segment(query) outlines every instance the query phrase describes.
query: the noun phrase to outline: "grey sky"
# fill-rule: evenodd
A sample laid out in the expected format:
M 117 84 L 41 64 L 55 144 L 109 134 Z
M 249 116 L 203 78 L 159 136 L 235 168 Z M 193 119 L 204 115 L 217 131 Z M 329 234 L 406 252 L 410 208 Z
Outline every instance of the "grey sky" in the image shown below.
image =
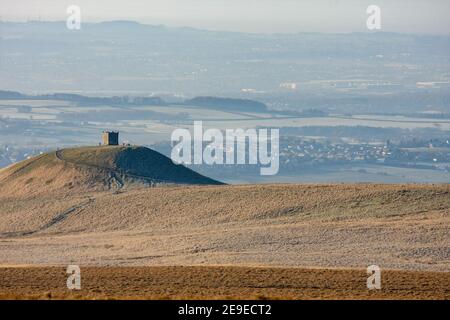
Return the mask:
M 44 20 L 66 20 L 66 9 L 68 5 L 75 4 L 81 7 L 83 21 L 100 21 L 120 19 L 133 20 L 149 24 L 163 24 L 173 26 L 188 26 L 205 29 L 258 32 L 350 32 L 367 31 L 365 22 L 367 18 L 366 9 L 368 5 L 375 4 L 382 8 L 382 30 L 396 32 L 450 34 L 450 0 L 282 0 L 90 0 L 0 0 L 0 19 L 9 21 Z

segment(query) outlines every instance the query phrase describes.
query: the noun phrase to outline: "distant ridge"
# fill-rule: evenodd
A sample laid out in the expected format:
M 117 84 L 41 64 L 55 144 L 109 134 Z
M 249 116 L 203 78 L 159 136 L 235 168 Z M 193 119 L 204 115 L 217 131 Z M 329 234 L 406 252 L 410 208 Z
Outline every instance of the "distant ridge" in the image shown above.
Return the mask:
M 0 99 L 22 100 L 26 99 L 41 100 L 61 100 L 75 102 L 81 104 L 86 104 L 103 105 L 107 104 L 114 105 L 166 105 L 166 102 L 162 99 L 156 96 L 144 97 L 119 96 L 107 97 L 93 97 L 70 93 L 59 93 L 36 95 L 29 95 L 13 91 L 0 90 Z
M 59 100 L 75 102 L 80 105 L 112 105 L 131 106 L 136 105 L 141 106 L 145 105 L 168 106 L 170 103 L 157 96 L 127 96 L 94 97 L 71 93 L 56 93 L 48 94 L 30 95 L 14 91 L 0 90 L 0 99 L 11 100 Z M 201 96 L 186 100 L 181 104 L 188 105 L 193 105 L 212 109 L 234 111 L 257 112 L 267 112 L 268 108 L 266 104 L 255 100 L 230 98 L 210 96 Z

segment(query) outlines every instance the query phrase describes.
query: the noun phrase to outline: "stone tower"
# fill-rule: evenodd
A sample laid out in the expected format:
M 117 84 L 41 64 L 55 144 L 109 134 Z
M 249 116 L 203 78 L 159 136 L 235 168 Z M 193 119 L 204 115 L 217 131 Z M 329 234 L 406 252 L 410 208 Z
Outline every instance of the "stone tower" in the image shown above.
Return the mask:
M 113 131 L 103 131 L 102 137 L 103 143 L 103 145 L 119 145 L 119 132 Z

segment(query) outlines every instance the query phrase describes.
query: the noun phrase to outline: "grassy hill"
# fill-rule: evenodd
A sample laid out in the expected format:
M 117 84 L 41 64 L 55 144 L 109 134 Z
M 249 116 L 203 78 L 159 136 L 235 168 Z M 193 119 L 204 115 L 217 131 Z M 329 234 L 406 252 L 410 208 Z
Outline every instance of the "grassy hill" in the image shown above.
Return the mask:
M 222 183 L 203 176 L 181 165 L 176 165 L 167 157 L 153 150 L 143 147 L 101 146 L 99 147 L 85 147 L 59 150 L 34 157 L 0 170 L 0 191 L 5 195 L 29 195 L 68 190 L 75 192 L 99 191 L 147 186 L 179 184 L 218 185 Z
M 192 184 L 209 184 L 216 185 L 221 183 L 212 179 L 203 176 L 181 165 L 176 165 L 167 157 L 155 151 L 148 148 L 135 146 L 131 147 L 111 146 L 104 146 L 100 147 L 91 147 L 67 149 L 58 152 L 59 158 L 70 163 L 101 169 L 110 170 L 123 175 L 138 179 L 140 178 L 159 183 Z

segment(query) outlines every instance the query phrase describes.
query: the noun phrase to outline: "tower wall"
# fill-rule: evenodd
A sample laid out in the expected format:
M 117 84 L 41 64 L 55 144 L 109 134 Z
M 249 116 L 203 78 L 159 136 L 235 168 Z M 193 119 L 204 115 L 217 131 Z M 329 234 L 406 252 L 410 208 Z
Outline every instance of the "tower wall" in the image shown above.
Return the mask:
M 102 137 L 103 145 L 119 145 L 119 132 L 115 132 L 105 131 L 104 133 L 103 131 Z

